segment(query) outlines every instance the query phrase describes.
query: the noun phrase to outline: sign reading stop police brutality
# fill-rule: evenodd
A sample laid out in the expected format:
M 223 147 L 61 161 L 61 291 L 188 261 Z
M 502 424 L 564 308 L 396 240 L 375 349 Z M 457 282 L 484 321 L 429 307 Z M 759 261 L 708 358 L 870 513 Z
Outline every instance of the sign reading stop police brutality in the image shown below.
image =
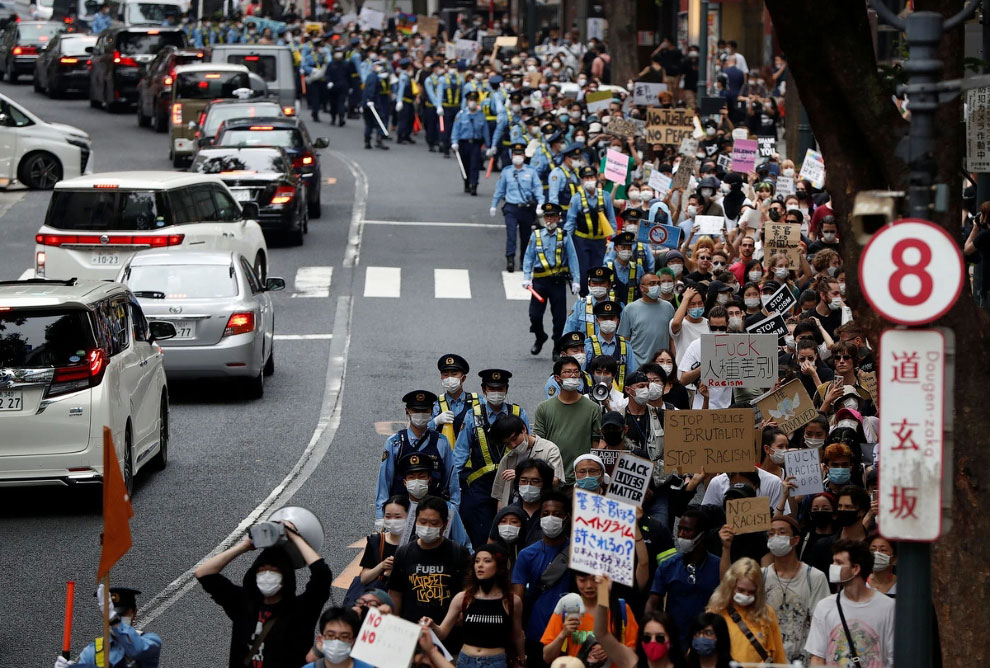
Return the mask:
M 901 219 L 883 228 L 873 236 L 862 252 L 858 273 L 861 288 L 868 303 L 884 318 L 903 325 L 922 325 L 938 319 L 948 311 L 960 295 L 964 280 L 964 268 L 962 256 L 955 240 L 942 228 L 930 222 L 918 219 Z
M 940 330 L 888 330 L 882 333 L 879 350 L 880 424 L 879 505 L 878 526 L 885 537 L 898 540 L 933 541 L 941 534 L 941 517 L 945 376 L 945 339 Z

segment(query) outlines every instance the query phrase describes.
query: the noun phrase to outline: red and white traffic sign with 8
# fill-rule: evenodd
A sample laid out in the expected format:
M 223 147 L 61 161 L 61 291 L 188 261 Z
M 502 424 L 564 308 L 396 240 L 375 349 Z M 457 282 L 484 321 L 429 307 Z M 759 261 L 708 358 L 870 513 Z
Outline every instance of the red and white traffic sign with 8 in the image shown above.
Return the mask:
M 962 255 L 956 243 L 944 229 L 930 222 L 918 219 L 902 219 L 876 233 L 864 249 L 860 259 L 858 276 L 861 288 L 868 303 L 884 318 L 902 325 L 922 325 L 933 321 L 944 315 L 958 299 L 962 289 L 965 275 Z

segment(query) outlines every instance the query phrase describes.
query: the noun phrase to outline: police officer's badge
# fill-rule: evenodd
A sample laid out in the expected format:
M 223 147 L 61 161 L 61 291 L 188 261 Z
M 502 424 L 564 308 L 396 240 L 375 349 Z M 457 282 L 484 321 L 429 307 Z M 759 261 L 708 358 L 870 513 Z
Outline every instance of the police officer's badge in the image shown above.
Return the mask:
M 414 455 L 415 456 L 410 457 L 409 464 L 410 465 L 417 465 L 421 462 L 419 462 L 419 457 Z
M 494 372 L 492 375 L 492 379 L 495 380 L 500 380 L 501 376 L 499 372 Z
M 386 461 L 388 457 L 388 452 L 389 451 L 385 450 L 382 455 L 382 462 Z
M 556 394 L 557 388 L 556 388 L 552 386 L 548 388 L 548 396 L 552 397 Z

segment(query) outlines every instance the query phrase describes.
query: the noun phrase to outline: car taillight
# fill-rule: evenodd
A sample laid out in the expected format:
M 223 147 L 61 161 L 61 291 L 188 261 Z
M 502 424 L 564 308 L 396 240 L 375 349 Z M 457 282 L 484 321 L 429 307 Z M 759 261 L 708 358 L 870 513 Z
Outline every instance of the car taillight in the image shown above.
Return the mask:
M 84 361 L 76 365 L 55 368 L 52 380 L 46 393 L 46 398 L 58 396 L 97 386 L 102 381 L 107 365 L 107 358 L 105 353 L 102 349 L 96 348 L 90 350 L 87 354 Z
M 181 245 L 184 239 L 184 234 L 158 235 L 113 235 L 107 236 L 107 241 L 103 242 L 100 235 L 41 234 L 36 234 L 36 241 L 37 245 L 58 247 L 65 245 L 128 245 L 158 247 L 167 247 Z
M 255 325 L 255 317 L 253 312 L 242 312 L 238 313 L 233 313 L 229 318 L 223 336 L 231 336 L 250 332 L 254 331 Z
M 12 51 L 12 55 L 37 55 L 37 48 L 33 46 L 15 46 Z
M 36 268 L 35 273 L 37 277 L 45 277 L 46 253 L 45 251 L 38 251 L 36 254 Z
M 182 124 L 182 107 L 181 103 L 174 103 L 172 106 L 172 121 L 173 125 L 178 126 Z
M 293 167 L 298 168 L 307 166 L 311 166 L 314 162 L 314 158 L 313 154 L 309 153 L 305 153 L 300 156 L 294 159 L 292 163 Z
M 138 63 L 135 59 L 125 56 L 121 56 L 120 51 L 114 51 L 114 57 L 113 62 L 121 66 L 130 67 L 138 67 Z
M 170 86 L 172 85 L 174 80 L 172 76 L 166 76 L 163 81 L 164 86 Z
M 78 58 L 68 57 L 62 57 L 58 60 L 60 64 L 76 64 L 80 61 Z
M 296 111 L 294 107 L 290 106 L 287 106 L 282 109 L 284 115 L 289 117 L 294 116 Z
M 295 188 L 288 186 L 279 186 L 271 200 L 271 205 L 279 205 L 287 203 L 291 201 L 295 194 Z

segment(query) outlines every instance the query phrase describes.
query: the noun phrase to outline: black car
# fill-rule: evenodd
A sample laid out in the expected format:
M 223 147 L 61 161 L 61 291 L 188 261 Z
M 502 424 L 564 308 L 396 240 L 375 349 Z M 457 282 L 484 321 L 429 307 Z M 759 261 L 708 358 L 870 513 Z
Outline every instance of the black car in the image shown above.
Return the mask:
M 320 159 L 315 150 L 325 148 L 329 145 L 327 138 L 322 137 L 313 142 L 310 138 L 304 122 L 296 117 L 243 118 L 225 121 L 221 124 L 213 143 L 213 147 L 281 147 L 291 160 L 293 169 L 305 181 L 307 192 L 308 213 L 310 218 L 319 218 L 321 214 L 321 174 Z
M 70 91 L 87 91 L 89 86 L 89 72 L 91 53 L 97 41 L 97 36 L 77 33 L 64 33 L 54 37 L 38 58 L 35 65 L 33 86 L 36 92 L 46 92 L 49 97 L 54 98 L 62 97 Z
M 66 26 L 62 23 L 46 21 L 9 22 L 0 35 L 0 71 L 9 83 L 15 83 L 20 74 L 33 74 L 35 62 L 43 48 L 58 34 L 66 31 Z
M 256 202 L 259 210 L 258 222 L 266 234 L 274 233 L 287 238 L 295 245 L 301 245 L 308 228 L 308 208 L 305 204 L 306 198 L 306 185 L 292 167 L 290 159 L 283 149 L 274 147 L 246 148 L 209 148 L 201 150 L 194 159 L 190 171 L 217 176 L 222 179 L 238 202 Z
M 138 99 L 138 83 L 143 68 L 166 46 L 187 47 L 187 35 L 179 28 L 160 28 L 133 26 L 127 27 L 119 26 L 106 29 L 99 36 L 92 55 L 92 64 L 89 93 L 90 106 L 110 109 L 123 105 L 132 106 Z

